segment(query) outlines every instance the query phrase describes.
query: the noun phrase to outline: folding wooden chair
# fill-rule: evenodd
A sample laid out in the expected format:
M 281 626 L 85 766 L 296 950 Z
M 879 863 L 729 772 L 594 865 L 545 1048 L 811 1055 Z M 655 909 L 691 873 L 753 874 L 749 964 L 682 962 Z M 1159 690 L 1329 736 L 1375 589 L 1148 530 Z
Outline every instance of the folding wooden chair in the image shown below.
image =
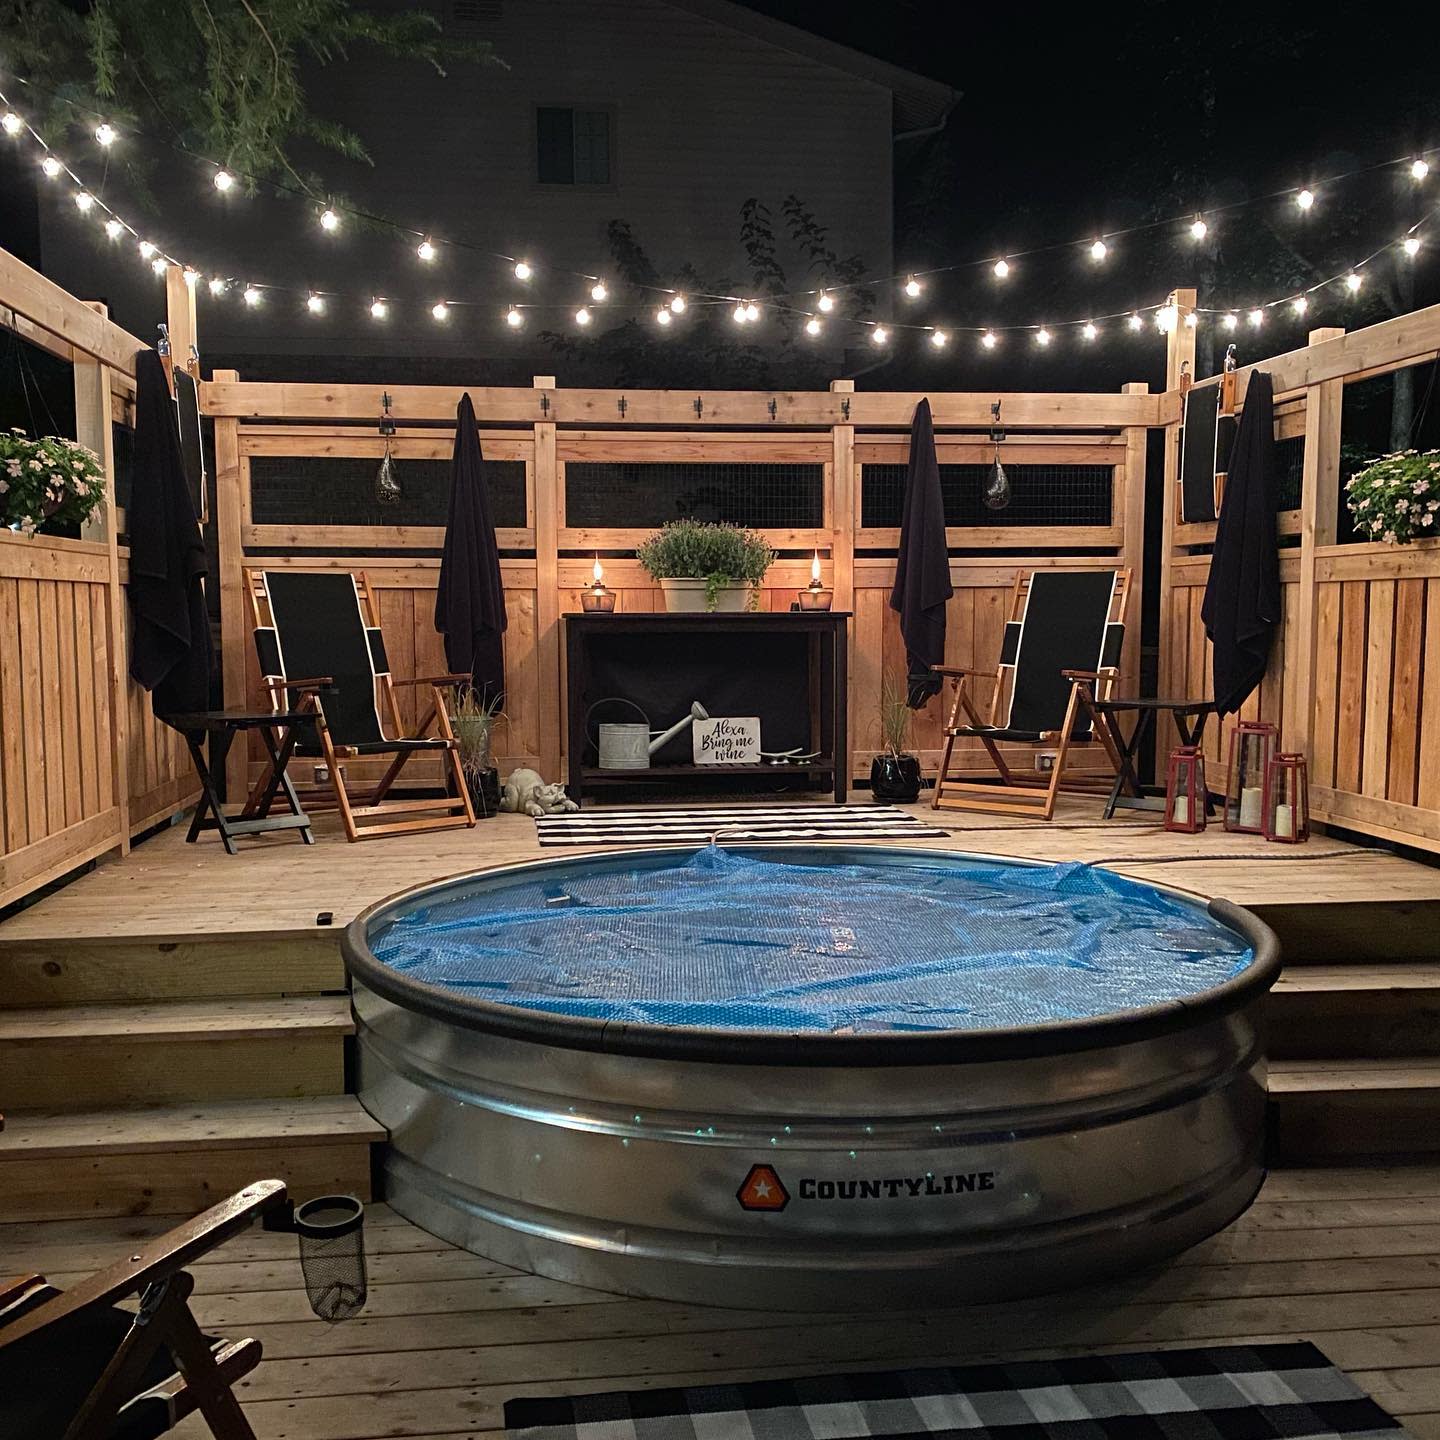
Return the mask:
M 469 682 L 470 676 L 449 674 L 395 681 L 390 672 L 374 597 L 363 573 L 245 569 L 245 580 L 254 615 L 254 637 L 262 675 L 276 710 L 300 710 L 310 717 L 295 753 L 323 758 L 334 803 L 350 841 L 392 834 L 476 825 L 446 702 L 446 690 Z M 417 755 L 439 756 L 450 776 L 452 794 L 436 798 L 387 798 L 406 764 Z M 342 767 L 346 759 L 389 755 L 394 759 L 371 791 L 354 803 Z M 407 735 L 396 703 L 396 686 L 430 687 L 431 702 L 419 724 Z M 393 733 L 387 738 L 376 694 L 383 693 Z M 304 796 L 311 805 L 318 802 L 313 790 Z M 322 790 L 318 804 L 328 803 Z
M 996 671 L 937 665 L 935 671 L 957 682 L 933 801 L 934 808 L 976 810 L 1051 819 L 1060 788 L 1108 789 L 1120 769 L 1120 759 L 1108 728 L 1093 709 L 1096 698 L 1108 698 L 1118 675 L 1129 587 L 1129 570 L 1044 570 L 1017 577 Z M 956 741 L 977 738 L 998 773 L 996 780 L 951 777 Z M 1017 769 L 1004 755 L 1001 745 L 1055 750 L 1054 764 L 1049 773 Z M 972 679 L 994 680 L 988 719 L 982 718 L 966 685 Z M 1108 764 L 1106 769 L 1072 767 L 1072 750 L 1093 753 L 1097 744 Z
M 27 1440 L 154 1440 L 198 1409 L 218 1440 L 255 1440 L 231 1387 L 258 1364 L 262 1350 L 257 1340 L 219 1341 L 201 1333 L 188 1304 L 194 1282 L 184 1267 L 248 1227 L 256 1217 L 285 1204 L 284 1182 L 269 1180 L 256 1183 L 159 1238 L 132 1247 L 129 1256 L 70 1289 L 60 1292 L 35 1275 L 0 1286 L 0 1435 Z M 122 1308 L 119 1302 L 138 1296 L 138 1312 Z

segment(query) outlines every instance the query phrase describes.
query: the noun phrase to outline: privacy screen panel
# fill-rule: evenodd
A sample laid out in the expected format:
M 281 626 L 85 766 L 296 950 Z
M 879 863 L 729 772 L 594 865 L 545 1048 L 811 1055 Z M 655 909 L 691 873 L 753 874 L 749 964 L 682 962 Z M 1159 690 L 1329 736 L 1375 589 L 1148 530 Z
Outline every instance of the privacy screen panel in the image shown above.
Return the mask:
M 1274 448 L 1274 457 L 1277 485 L 1277 509 L 1281 511 L 1299 509 L 1301 502 L 1304 447 L 1304 435 L 1276 440 Z
M 393 463 L 402 494 L 391 504 L 378 501 L 375 481 L 380 459 L 369 457 L 284 457 L 256 456 L 250 460 L 251 509 L 254 523 L 298 526 L 367 525 L 443 526 L 447 519 L 451 466 L 448 460 L 396 459 Z M 495 524 L 500 528 L 525 526 L 525 466 L 523 460 L 486 461 L 485 474 Z
M 1028 464 L 1004 465 L 1011 489 L 1010 505 L 1000 511 L 986 509 L 982 496 L 991 467 L 987 464 L 941 464 L 939 468 L 947 527 L 1020 526 L 1109 526 L 1112 522 L 1112 467 L 1092 465 Z M 866 463 L 862 469 L 862 527 L 869 528 L 895 527 L 901 525 L 907 468 L 901 463 Z
M 755 528 L 815 528 L 823 524 L 824 465 L 796 463 L 570 462 L 565 465 L 565 517 L 570 527 L 646 527 L 684 518 L 721 522 Z

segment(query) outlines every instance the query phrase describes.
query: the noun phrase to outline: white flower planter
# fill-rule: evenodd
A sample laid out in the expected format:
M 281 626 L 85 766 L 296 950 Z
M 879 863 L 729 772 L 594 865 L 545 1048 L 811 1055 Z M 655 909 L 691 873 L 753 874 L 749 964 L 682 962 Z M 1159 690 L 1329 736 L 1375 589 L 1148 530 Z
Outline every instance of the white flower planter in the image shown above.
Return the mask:
M 667 613 L 704 613 L 712 609 L 707 603 L 707 581 L 704 577 L 659 579 Z M 748 583 L 740 582 L 720 587 L 716 595 L 715 612 L 743 612 L 750 607 L 752 588 Z

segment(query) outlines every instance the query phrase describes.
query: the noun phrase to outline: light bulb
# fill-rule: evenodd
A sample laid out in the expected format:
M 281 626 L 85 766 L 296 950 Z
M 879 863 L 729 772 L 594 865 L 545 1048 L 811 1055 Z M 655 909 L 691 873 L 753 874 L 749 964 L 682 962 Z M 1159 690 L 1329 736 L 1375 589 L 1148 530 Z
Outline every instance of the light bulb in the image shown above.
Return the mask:
M 168 262 L 164 257 L 157 257 L 151 261 L 151 267 L 154 274 L 158 276 L 163 276 L 168 268 Z
M 1238 316 L 1233 313 L 1227 313 L 1223 318 L 1221 323 L 1226 331 L 1233 332 L 1238 326 Z
M 253 285 L 247 285 L 242 294 L 242 298 L 247 306 L 254 307 L 260 304 L 262 300 L 262 292 Z
M 732 313 L 735 323 L 740 324 L 746 323 L 747 319 L 747 309 L 743 302 L 736 305 Z
M 687 301 L 685 296 L 681 294 L 675 294 L 669 302 L 669 307 L 672 312 L 678 315 L 684 313 L 687 307 Z
M 1097 326 L 1092 322 L 1087 322 L 1082 329 L 1082 338 L 1087 341 L 1094 341 L 1098 336 L 1099 332 Z
M 382 297 L 377 297 L 372 300 L 370 311 L 372 318 L 383 321 L 388 315 L 388 303 Z
M 514 266 L 514 274 L 516 278 L 522 281 L 527 281 L 533 276 L 533 270 L 530 264 L 523 259 L 516 262 Z
M 673 317 L 670 309 L 662 306 L 656 313 L 656 323 L 663 327 L 670 325 Z
M 922 292 L 923 287 L 920 282 L 914 275 L 908 277 L 904 287 L 904 293 L 911 298 L 917 298 Z
M 604 282 L 597 280 L 591 288 L 590 293 L 591 299 L 597 303 L 603 303 L 608 297 L 608 290 Z
M 981 338 L 981 345 L 988 350 L 994 350 L 998 344 L 998 336 L 992 331 L 987 331 Z
M 416 252 L 419 259 L 427 263 L 433 261 L 436 255 L 436 248 L 430 238 L 426 237 L 420 242 Z
M 805 328 L 808 335 L 817 336 L 821 334 L 824 326 L 818 317 L 812 316 L 807 322 Z
M 447 320 L 449 315 L 449 308 L 446 302 L 442 301 L 437 302 L 431 308 L 432 317 L 438 322 L 443 322 Z
M 520 328 L 524 322 L 524 317 L 522 312 L 517 308 L 512 306 L 507 312 L 506 317 L 506 323 L 512 328 Z
M 1315 195 L 1307 188 L 1299 191 L 1295 198 L 1297 206 L 1301 211 L 1309 211 L 1315 203 Z
M 110 147 L 118 137 L 118 132 L 107 122 L 103 122 L 94 130 L 94 137 L 98 144 L 105 148 Z
M 936 348 L 943 348 L 948 341 L 948 337 L 947 333 L 939 329 L 934 329 L 930 336 L 930 343 Z
M 996 277 L 1003 280 L 1009 276 L 1011 269 L 1009 262 L 1002 258 L 996 262 L 993 268 L 993 272 Z
M 760 317 L 760 308 L 758 304 L 752 300 L 746 304 L 746 317 L 747 321 L 752 322 L 758 321 Z
M 235 177 L 229 172 L 223 168 L 216 171 L 213 177 L 213 183 L 215 188 L 222 193 L 227 192 L 235 185 Z
M 1192 223 L 1190 227 L 1190 234 L 1193 239 L 1198 242 L 1203 240 L 1208 233 L 1208 226 L 1203 218 L 1197 217 Z
M 223 294 L 227 287 L 227 281 L 222 277 L 217 276 L 211 278 L 208 282 L 208 290 L 211 295 L 217 297 Z
M 328 207 L 320 214 L 319 221 L 321 228 L 328 232 L 335 232 L 340 227 L 340 216 L 332 209 Z
M 1407 257 L 1412 258 L 1417 255 L 1421 247 L 1421 239 L 1417 236 L 1412 235 L 1407 237 L 1402 244 L 1402 248 Z
M 48 154 L 41 162 L 41 168 L 46 177 L 53 179 L 59 176 L 63 168 L 59 160 Z
M 1298 296 L 1292 302 L 1292 313 L 1297 316 L 1302 316 L 1307 312 L 1309 304 L 1308 299 L 1304 296 Z
M 817 302 L 818 309 L 827 313 L 833 310 L 835 301 L 832 296 L 826 291 L 822 291 L 819 296 Z
M 1410 176 L 1417 181 L 1425 179 L 1429 173 L 1430 167 L 1427 161 L 1423 159 L 1417 159 L 1410 165 Z
M 94 197 L 87 192 L 82 191 L 75 194 L 74 201 L 78 209 L 83 213 L 88 213 L 94 205 Z
M 1363 283 L 1363 278 L 1360 274 L 1352 272 L 1346 276 L 1345 283 L 1347 290 L 1352 294 L 1358 293 L 1362 287 Z
M 1137 313 L 1132 313 L 1127 319 L 1128 328 L 1134 331 L 1139 331 L 1143 325 L 1142 317 Z
M 591 314 L 588 308 L 582 306 L 575 312 L 574 319 L 576 324 L 582 326 L 587 326 L 591 321 Z
M 1198 313 L 1192 310 L 1186 313 L 1184 322 L 1187 329 L 1195 329 L 1198 324 Z
M 889 337 L 888 332 L 884 326 L 876 325 L 872 328 L 870 339 L 874 345 L 883 345 L 887 343 Z
M 1265 318 L 1263 309 L 1257 308 L 1249 312 L 1248 318 L 1248 322 L 1252 328 L 1258 328 L 1262 326 Z
M 142 258 L 148 259 L 155 255 L 157 246 L 147 240 L 143 240 L 139 242 L 137 249 Z
M 1168 303 L 1156 311 L 1155 322 L 1157 329 L 1166 334 L 1173 332 L 1176 326 L 1179 316 L 1178 308 L 1172 303 Z
M 20 116 L 13 112 L 7 111 L 0 119 L 0 127 L 3 127 L 4 133 L 12 137 L 18 135 L 24 127 L 24 123 Z
M 1035 337 L 1036 343 L 1042 347 L 1047 347 L 1050 343 L 1052 338 L 1050 332 L 1043 327 L 1036 332 Z
M 182 273 L 182 277 L 187 286 L 193 289 L 197 284 L 201 277 L 199 272 L 191 267 L 186 266 Z
M 309 311 L 313 314 L 320 314 L 324 312 L 325 308 L 325 302 L 323 297 L 312 292 L 308 295 L 306 303 Z
M 1109 253 L 1109 247 L 1103 239 L 1096 239 L 1089 248 L 1089 253 L 1092 259 L 1097 262 L 1103 261 Z
M 117 219 L 112 217 L 106 221 L 104 227 L 107 237 L 113 240 L 119 238 L 124 230 L 123 224 Z

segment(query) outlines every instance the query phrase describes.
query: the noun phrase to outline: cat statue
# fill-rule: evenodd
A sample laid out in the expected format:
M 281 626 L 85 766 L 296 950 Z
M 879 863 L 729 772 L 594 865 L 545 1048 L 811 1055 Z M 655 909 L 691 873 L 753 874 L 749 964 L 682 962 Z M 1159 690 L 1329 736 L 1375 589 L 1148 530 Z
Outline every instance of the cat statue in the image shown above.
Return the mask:
M 569 798 L 561 784 L 547 784 L 536 770 L 522 767 L 514 770 L 505 782 L 499 807 L 502 812 L 526 814 L 535 817 L 551 814 L 578 811 L 579 806 Z

